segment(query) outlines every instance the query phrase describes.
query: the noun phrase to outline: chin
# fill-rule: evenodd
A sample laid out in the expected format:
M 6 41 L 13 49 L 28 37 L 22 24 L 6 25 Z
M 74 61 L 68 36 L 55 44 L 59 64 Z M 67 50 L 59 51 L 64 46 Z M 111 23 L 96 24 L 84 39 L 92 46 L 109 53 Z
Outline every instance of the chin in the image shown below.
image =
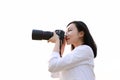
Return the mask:
M 70 45 L 69 41 L 68 43 L 67 41 L 67 45 Z

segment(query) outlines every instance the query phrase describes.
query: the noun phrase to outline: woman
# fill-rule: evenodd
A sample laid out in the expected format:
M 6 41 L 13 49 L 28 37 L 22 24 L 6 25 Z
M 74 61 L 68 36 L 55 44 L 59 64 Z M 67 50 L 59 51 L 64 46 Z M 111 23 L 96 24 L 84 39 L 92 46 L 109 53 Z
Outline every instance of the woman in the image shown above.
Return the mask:
M 49 39 L 49 41 L 55 43 L 55 45 L 53 51 L 49 60 L 49 67 L 48 67 L 50 72 L 52 73 L 59 73 L 59 76 L 60 80 L 95 80 L 94 69 L 93 71 L 94 67 L 94 58 L 96 57 L 97 53 L 97 48 L 95 43 L 85 23 L 81 21 L 72 21 L 74 22 L 70 22 L 67 26 L 66 34 L 66 38 L 64 39 L 64 43 L 62 45 L 61 51 L 59 47 L 60 46 L 59 39 L 58 35 L 55 32 L 53 37 Z M 70 44 L 71 44 L 71 52 L 66 55 L 62 57 L 60 57 L 59 51 L 60 53 L 60 50 L 63 56 L 65 45 L 65 43 Z M 52 74 L 54 75 L 56 74 Z

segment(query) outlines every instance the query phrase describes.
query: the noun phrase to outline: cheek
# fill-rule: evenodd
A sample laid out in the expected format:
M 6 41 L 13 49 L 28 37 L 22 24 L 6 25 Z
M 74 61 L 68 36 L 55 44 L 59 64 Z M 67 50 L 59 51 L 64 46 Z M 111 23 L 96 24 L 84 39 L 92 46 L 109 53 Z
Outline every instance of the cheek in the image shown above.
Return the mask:
M 68 34 L 70 38 L 73 38 L 74 37 L 74 33 L 73 32 L 69 32 L 69 34 Z
M 72 31 L 74 32 L 71 32 L 70 36 L 72 37 L 70 38 L 75 38 L 77 36 L 76 32 Z
M 74 42 L 77 38 L 76 34 L 74 33 L 73 32 L 70 36 L 70 41 Z
M 79 40 L 79 38 L 78 34 L 74 33 L 71 35 L 71 41 L 74 42 L 78 40 Z

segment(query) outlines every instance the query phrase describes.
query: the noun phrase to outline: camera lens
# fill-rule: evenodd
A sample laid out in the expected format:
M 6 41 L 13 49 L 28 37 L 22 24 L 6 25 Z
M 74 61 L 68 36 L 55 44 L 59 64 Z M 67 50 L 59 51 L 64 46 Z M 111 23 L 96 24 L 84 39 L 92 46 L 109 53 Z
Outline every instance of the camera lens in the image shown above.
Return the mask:
M 53 36 L 53 32 L 47 31 L 37 30 L 33 29 L 35 30 L 32 30 L 32 39 L 35 40 L 48 40 Z

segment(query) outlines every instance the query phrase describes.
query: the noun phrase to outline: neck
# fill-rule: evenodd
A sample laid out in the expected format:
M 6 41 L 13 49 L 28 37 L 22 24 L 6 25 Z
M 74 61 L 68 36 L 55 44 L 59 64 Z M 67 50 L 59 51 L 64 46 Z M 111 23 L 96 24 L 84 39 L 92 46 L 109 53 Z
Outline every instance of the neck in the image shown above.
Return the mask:
M 79 46 L 84 44 L 85 43 L 81 41 L 75 44 L 73 44 L 75 48 L 76 47 Z

